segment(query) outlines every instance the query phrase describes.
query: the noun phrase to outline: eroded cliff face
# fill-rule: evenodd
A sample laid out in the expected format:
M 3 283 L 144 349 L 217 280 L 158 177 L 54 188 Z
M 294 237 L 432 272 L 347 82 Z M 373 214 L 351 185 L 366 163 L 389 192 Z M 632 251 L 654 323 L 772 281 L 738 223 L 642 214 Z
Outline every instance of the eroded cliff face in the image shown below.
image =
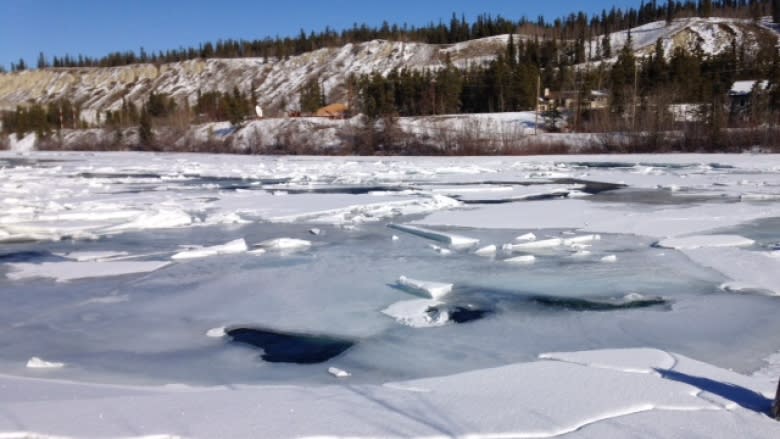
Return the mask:
M 142 64 L 110 68 L 83 68 L 49 69 L 0 75 L 0 111 L 31 103 L 47 104 L 64 97 L 80 106 L 82 119 L 91 124 L 99 122 L 106 112 L 120 109 L 124 100 L 139 105 L 153 92 L 170 95 L 181 101 L 187 100 L 191 105 L 195 103 L 199 92 L 230 92 L 235 87 L 247 95 L 253 88 L 260 104 L 269 115 L 297 106 L 299 90 L 309 81 L 315 79 L 322 83 L 331 102 L 346 100 L 347 92 L 344 85 L 350 74 L 386 73 L 399 68 L 424 69 L 441 68 L 448 57 L 458 67 L 488 62 L 504 49 L 509 36 L 505 35 L 450 45 L 434 45 L 376 40 L 369 42 L 322 49 L 283 60 L 255 58 L 193 60 L 162 65 Z M 708 54 L 720 53 L 731 48 L 733 40 L 751 47 L 760 38 L 776 36 L 775 32 L 758 24 L 743 20 L 692 18 L 671 23 L 659 22 L 632 29 L 633 48 L 639 56 L 651 54 L 659 37 L 668 56 L 679 46 L 689 50 L 698 45 Z M 629 32 L 618 32 L 611 35 L 612 48 L 622 47 Z M 601 36 L 590 43 L 595 47 L 601 43 Z

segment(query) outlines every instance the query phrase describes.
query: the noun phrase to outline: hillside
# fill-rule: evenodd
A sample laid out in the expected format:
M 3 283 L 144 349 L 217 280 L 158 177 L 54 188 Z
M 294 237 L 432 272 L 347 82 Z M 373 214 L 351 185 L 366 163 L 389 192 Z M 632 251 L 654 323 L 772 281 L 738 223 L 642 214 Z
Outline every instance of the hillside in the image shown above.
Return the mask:
M 63 68 L 0 74 L 0 110 L 7 110 L 33 102 L 45 104 L 64 97 L 81 105 L 82 119 L 95 124 L 102 113 L 120 109 L 123 99 L 140 104 L 153 92 L 166 94 L 193 104 L 199 92 L 230 91 L 235 87 L 247 94 L 253 86 L 260 104 L 270 116 L 297 105 L 298 91 L 310 80 L 315 78 L 322 82 L 329 101 L 343 101 L 346 97 L 345 80 L 350 74 L 386 73 L 396 68 L 435 69 L 443 66 L 448 56 L 456 66 L 463 68 L 468 65 L 490 61 L 500 53 L 508 40 L 508 34 L 450 45 L 437 45 L 379 40 L 318 50 L 283 60 L 256 58 L 195 60 L 159 65 L 145 64 L 108 68 Z M 667 55 L 678 47 L 691 49 L 699 45 L 706 54 L 717 54 L 729 49 L 733 41 L 751 48 L 756 40 L 776 33 L 770 27 L 747 20 L 716 18 L 707 19 L 692 18 L 676 20 L 672 23 L 654 22 L 631 30 L 633 48 L 638 56 L 650 54 L 658 38 L 662 39 Z M 612 33 L 610 40 L 614 52 L 625 44 L 629 31 Z M 589 51 L 593 57 L 602 38 L 598 37 L 589 43 Z

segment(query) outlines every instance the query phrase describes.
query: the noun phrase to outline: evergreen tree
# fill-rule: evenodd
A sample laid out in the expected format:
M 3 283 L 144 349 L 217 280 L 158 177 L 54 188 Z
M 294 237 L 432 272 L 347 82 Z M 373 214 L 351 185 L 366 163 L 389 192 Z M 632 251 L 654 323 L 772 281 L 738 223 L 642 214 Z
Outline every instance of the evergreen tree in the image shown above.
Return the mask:
M 147 109 L 145 105 L 141 111 L 140 115 L 139 124 L 139 146 L 144 147 L 148 147 L 153 145 L 154 139 L 154 135 L 152 129 L 152 125 L 151 118 Z
M 319 82 L 315 79 L 308 82 L 303 88 L 300 93 L 299 105 L 302 112 L 309 113 L 313 113 L 325 105 L 321 88 Z
M 773 21 L 776 23 L 780 23 L 780 0 L 772 0 L 772 13 Z

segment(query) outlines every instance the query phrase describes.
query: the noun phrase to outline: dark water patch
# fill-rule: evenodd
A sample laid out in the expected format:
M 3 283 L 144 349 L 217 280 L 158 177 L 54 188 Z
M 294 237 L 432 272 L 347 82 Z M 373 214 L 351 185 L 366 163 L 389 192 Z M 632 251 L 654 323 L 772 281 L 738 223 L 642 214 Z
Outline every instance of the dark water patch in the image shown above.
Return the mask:
M 267 190 L 282 191 L 291 195 L 312 194 L 331 195 L 335 194 L 352 195 L 363 195 L 378 192 L 400 192 L 413 189 L 409 187 L 389 186 L 345 186 L 341 187 L 337 186 L 323 186 L 325 187 L 309 188 L 293 188 L 289 189 L 283 188 L 274 189 L 266 188 Z
M 669 163 L 647 162 L 613 162 L 607 161 L 603 162 L 593 161 L 582 161 L 578 162 L 559 163 L 561 165 L 572 167 L 603 169 L 630 169 L 638 166 L 668 169 L 686 169 L 699 166 L 698 164 L 681 164 Z
M 17 252 L 6 253 L 0 254 L 0 263 L 12 263 L 27 262 L 38 261 L 44 259 L 51 258 L 54 256 L 50 252 L 44 251 L 21 251 Z
M 93 179 L 156 179 L 158 180 L 162 178 L 161 174 L 153 173 L 110 173 L 88 172 L 83 172 L 75 175 L 78 177 Z
M 471 205 L 493 205 L 514 203 L 518 202 L 537 201 L 541 201 L 566 198 L 569 194 L 569 192 L 562 191 L 556 192 L 512 198 L 499 199 L 469 200 L 464 200 L 457 196 L 453 197 L 464 204 Z
M 356 343 L 348 339 L 322 335 L 302 334 L 276 331 L 267 329 L 242 327 L 229 328 L 226 332 L 233 342 L 259 348 L 263 350 L 261 357 L 264 361 L 273 363 L 312 364 L 323 363 L 343 353 L 352 347 Z
M 530 298 L 530 301 L 546 308 L 559 309 L 582 312 L 587 311 L 603 312 L 610 311 L 638 309 L 654 307 L 661 307 L 670 308 L 670 302 L 665 299 L 658 297 L 649 297 L 627 298 L 615 299 L 611 298 L 605 299 L 591 299 L 567 297 L 545 296 L 535 296 Z
M 593 195 L 594 195 L 626 188 L 629 187 L 624 184 L 610 183 L 571 178 L 564 178 L 562 179 L 555 179 L 553 183 L 564 185 L 580 185 L 584 187 L 580 191 Z
M 494 313 L 496 310 L 482 309 L 472 305 L 467 305 L 465 306 L 456 306 L 450 310 L 450 320 L 458 324 L 468 323 L 482 319 Z
M 705 195 L 681 195 L 681 193 L 660 189 L 639 189 L 627 188 L 605 193 L 600 193 L 589 199 L 592 201 L 627 204 L 666 205 L 684 205 L 709 202 L 734 203 L 740 201 L 736 198 L 723 195 L 714 197 Z

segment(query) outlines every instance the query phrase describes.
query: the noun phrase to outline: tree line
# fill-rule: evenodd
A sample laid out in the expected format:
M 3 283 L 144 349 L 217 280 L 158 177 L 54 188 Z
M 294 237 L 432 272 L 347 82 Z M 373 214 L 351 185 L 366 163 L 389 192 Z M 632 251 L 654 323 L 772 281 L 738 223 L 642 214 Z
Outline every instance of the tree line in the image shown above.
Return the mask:
M 641 0 L 640 7 L 624 9 L 614 7 L 591 16 L 581 11 L 550 21 L 541 16 L 534 19 L 523 17 L 515 21 L 499 16 L 481 15 L 471 22 L 464 17 L 453 14 L 448 23 L 442 21 L 417 27 L 384 22 L 379 26 L 370 27 L 366 24 L 356 24 L 340 32 L 328 27 L 319 32 L 300 32 L 297 36 L 269 38 L 258 40 L 229 39 L 203 43 L 195 47 L 185 47 L 149 53 L 143 48 L 137 51 L 116 51 L 102 57 L 74 56 L 67 54 L 50 58 L 41 53 L 37 57 L 37 68 L 112 67 L 141 63 L 168 63 L 196 59 L 256 57 L 282 59 L 326 47 L 339 47 L 349 43 L 360 43 L 377 39 L 421 42 L 433 44 L 450 44 L 481 38 L 517 32 L 547 38 L 578 40 L 579 46 L 598 35 L 604 35 L 659 20 L 671 20 L 682 17 L 700 17 L 719 16 L 756 19 L 771 14 L 780 23 L 780 0 L 660 0 Z M 12 72 L 28 70 L 29 66 L 23 58 L 9 67 Z

